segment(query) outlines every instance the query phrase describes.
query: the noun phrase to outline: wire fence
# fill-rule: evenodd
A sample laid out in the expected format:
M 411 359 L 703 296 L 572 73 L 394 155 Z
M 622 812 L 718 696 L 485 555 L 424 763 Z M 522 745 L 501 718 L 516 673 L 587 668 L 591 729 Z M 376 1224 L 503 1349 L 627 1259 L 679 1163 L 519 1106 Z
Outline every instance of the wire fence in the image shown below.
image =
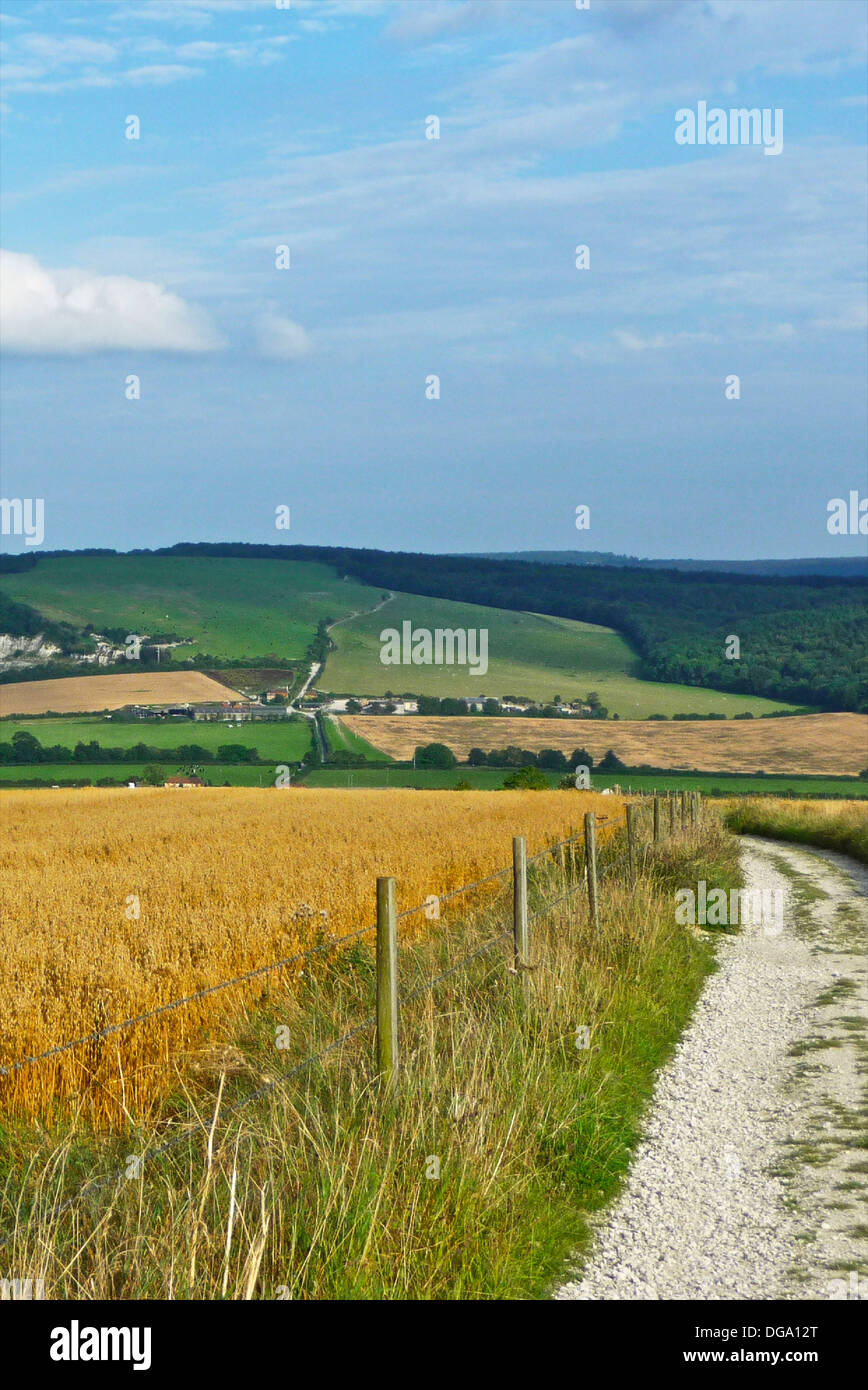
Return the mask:
M 292 955 L 250 970 L 228 980 L 219 982 L 137 1014 L 35 1054 L 23 1057 L 7 1065 L 0 1065 L 0 1077 L 11 1076 L 27 1067 L 68 1053 L 79 1047 L 104 1040 L 139 1024 L 170 1013 L 220 992 L 240 986 L 335 950 L 349 943 L 374 934 L 377 930 L 376 923 L 342 936 L 318 943 Z M 505 868 L 443 894 L 436 895 L 437 904 L 442 905 L 490 883 L 508 878 L 513 870 Z M 581 840 L 582 836 L 572 836 L 546 848 L 527 862 L 536 862 L 562 847 Z M 429 908 L 428 900 L 397 914 L 398 920 L 405 920 Z M 597 822 L 610 821 L 609 817 L 599 817 Z
M 514 951 L 513 974 L 528 970 L 527 924 L 542 918 L 587 887 L 592 919 L 598 880 L 627 865 L 634 870 L 634 822 L 627 809 L 628 853 L 599 871 L 593 852 L 596 826 L 602 822 L 613 824 L 612 818 L 586 815 L 584 835 L 572 835 L 527 858 L 522 836 L 513 841 L 521 850 L 513 865 L 440 896 L 441 903 L 513 875 L 513 924 L 480 944 L 454 964 L 403 995 L 397 988 L 397 923 L 426 908 L 427 902 L 399 913 L 394 910 L 394 894 L 378 896 L 378 923 L 310 948 L 136 1016 L 0 1069 L 0 1075 L 10 1076 L 20 1069 L 69 1051 L 85 1043 L 101 1039 L 193 1001 L 322 954 L 376 932 L 377 940 L 377 991 L 376 1010 L 288 1069 L 221 1109 L 222 1078 L 211 1131 L 220 1112 L 224 1118 L 235 1115 L 276 1088 L 282 1088 L 328 1056 L 372 1028 L 377 1028 L 377 1074 L 386 1081 L 397 1066 L 397 1041 L 387 1020 L 392 1017 L 396 1034 L 399 1007 L 404 1009 L 497 947 L 512 939 Z M 527 867 L 582 844 L 586 859 L 580 870 L 573 856 L 571 867 L 576 879 L 560 896 L 544 902 L 529 915 L 527 909 Z M 168 1139 L 136 1156 L 132 1171 L 129 1166 L 87 1182 L 51 1213 L 58 1220 L 85 1196 L 138 1174 L 143 1164 L 165 1155 L 203 1129 L 202 1120 L 182 1127 Z M 683 801 L 679 826 L 672 816 L 670 826 L 682 830 L 699 819 L 699 794 L 693 793 L 689 813 Z M 654 839 L 662 838 L 659 805 L 654 812 Z M 381 955 L 394 961 L 394 970 L 380 970 Z M 9 1243 L 11 1236 L 0 1237 L 0 1250 Z M 561 856 L 561 867 L 567 872 L 566 860 Z

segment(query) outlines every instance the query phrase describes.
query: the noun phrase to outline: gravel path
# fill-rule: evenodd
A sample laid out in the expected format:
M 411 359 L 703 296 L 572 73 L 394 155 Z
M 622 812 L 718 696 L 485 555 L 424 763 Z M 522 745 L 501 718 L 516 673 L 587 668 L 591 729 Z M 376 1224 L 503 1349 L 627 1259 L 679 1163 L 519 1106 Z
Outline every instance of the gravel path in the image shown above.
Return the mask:
M 868 926 L 868 872 L 840 855 L 751 838 L 743 840 L 745 886 L 783 892 L 784 913 L 720 938 L 717 972 L 711 976 L 674 1057 L 660 1075 L 645 1130 L 620 1199 L 595 1220 L 595 1238 L 585 1269 L 555 1293 L 557 1299 L 791 1299 L 868 1298 L 868 1167 L 865 1134 L 866 1021 L 868 1006 L 865 931 Z

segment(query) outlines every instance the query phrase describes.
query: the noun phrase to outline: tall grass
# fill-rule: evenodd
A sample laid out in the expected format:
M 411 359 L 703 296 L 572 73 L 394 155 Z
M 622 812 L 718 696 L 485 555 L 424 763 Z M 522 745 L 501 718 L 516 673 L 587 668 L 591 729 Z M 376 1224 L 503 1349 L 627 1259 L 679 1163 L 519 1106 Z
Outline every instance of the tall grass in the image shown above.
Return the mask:
M 864 863 L 868 863 L 868 807 L 859 802 L 840 803 L 804 802 L 766 798 L 758 798 L 737 804 L 726 812 L 725 821 L 729 828 L 739 833 L 754 833 L 778 839 L 813 844 L 850 855 Z
M 61 1208 L 86 1182 L 127 1166 L 155 1137 L 131 1126 L 122 1136 L 98 1138 L 80 1121 L 48 1133 L 22 1121 L 0 1130 L 0 1221 L 7 1237 L 0 1268 L 46 1282 L 46 1296 L 63 1298 L 300 1299 L 489 1299 L 538 1297 L 563 1272 L 566 1255 L 585 1240 L 585 1216 L 611 1198 L 627 1166 L 657 1069 L 673 1049 L 714 959 L 707 937 L 674 923 L 673 890 L 693 878 L 735 883 L 735 844 L 712 822 L 647 854 L 634 888 L 616 871 L 602 882 L 600 932 L 589 926 L 582 881 L 546 858 L 531 870 L 531 913 L 576 886 L 569 900 L 532 919 L 529 998 L 512 970 L 508 944 L 497 946 L 401 1009 L 401 1070 L 393 1093 L 383 1093 L 376 1078 L 370 1029 L 357 1034 L 313 1067 L 282 1081 L 303 1055 L 328 1043 L 371 1012 L 375 977 L 371 953 L 351 946 L 323 973 L 307 974 L 292 993 L 273 993 L 249 1006 L 243 1026 L 189 1059 L 157 1128 L 158 1143 L 179 1138 L 161 1157 L 146 1158 L 139 1173 L 94 1187 Z M 400 951 L 401 992 L 405 997 L 509 926 L 509 898 L 505 894 L 469 923 L 454 923 L 422 938 L 405 936 Z M 288 1050 L 274 1046 L 280 1026 L 288 1028 Z

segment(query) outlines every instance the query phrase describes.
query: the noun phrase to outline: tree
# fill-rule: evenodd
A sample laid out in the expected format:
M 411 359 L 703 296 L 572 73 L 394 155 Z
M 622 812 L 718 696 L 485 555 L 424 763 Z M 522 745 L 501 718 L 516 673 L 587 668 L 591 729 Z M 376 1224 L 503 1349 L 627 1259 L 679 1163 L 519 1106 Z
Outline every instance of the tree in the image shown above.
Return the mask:
M 243 744 L 227 744 L 218 746 L 217 753 L 218 760 L 225 763 L 232 763 L 255 762 L 258 758 L 257 749 Z
M 417 768 L 428 767 L 446 769 L 451 769 L 457 765 L 457 759 L 453 751 L 444 744 L 435 742 L 425 746 L 417 746 L 415 750 L 415 763 Z
M 562 751 L 557 749 L 545 749 L 540 751 L 537 758 L 537 764 L 539 768 L 556 771 L 566 771 L 568 766 L 566 757 Z
M 358 714 L 361 710 L 361 705 L 356 699 L 348 699 L 346 706 L 346 712 L 349 714 Z
M 12 738 L 12 750 L 11 761 L 17 764 L 41 762 L 42 748 L 39 740 L 27 731 L 17 731 Z
M 504 761 L 505 765 L 509 766 L 520 767 L 526 764 L 524 758 L 524 752 L 518 745 L 509 745 L 505 751 Z
M 484 750 L 477 748 L 472 748 L 469 753 L 468 758 L 468 765 L 473 766 L 482 766 L 487 765 L 488 757 Z
M 614 771 L 618 772 L 626 770 L 626 766 L 614 752 L 610 748 L 598 765 L 597 771 Z
M 143 769 L 142 776 L 142 781 L 150 786 L 158 786 L 162 785 L 165 779 L 165 775 L 163 769 L 155 764 L 150 764 Z
M 548 780 L 538 767 L 527 766 L 519 769 L 506 777 L 502 785 L 502 789 L 515 789 L 542 790 L 548 788 Z
M 593 768 L 594 764 L 594 760 L 585 748 L 576 748 L 570 756 L 568 763 L 569 768 L 573 771 L 580 766 L 586 766 L 589 770 Z

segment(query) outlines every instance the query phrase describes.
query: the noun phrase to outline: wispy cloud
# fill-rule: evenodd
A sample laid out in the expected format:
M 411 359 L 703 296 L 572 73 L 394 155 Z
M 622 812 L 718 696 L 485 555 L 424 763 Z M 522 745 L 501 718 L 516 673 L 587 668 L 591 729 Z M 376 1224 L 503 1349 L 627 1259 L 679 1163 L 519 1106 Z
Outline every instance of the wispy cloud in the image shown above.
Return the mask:
M 301 325 L 286 317 L 272 312 L 261 314 L 256 322 L 255 327 L 257 346 L 260 356 L 270 359 L 284 361 L 298 360 L 309 355 L 312 350 L 312 343 L 307 333 Z

